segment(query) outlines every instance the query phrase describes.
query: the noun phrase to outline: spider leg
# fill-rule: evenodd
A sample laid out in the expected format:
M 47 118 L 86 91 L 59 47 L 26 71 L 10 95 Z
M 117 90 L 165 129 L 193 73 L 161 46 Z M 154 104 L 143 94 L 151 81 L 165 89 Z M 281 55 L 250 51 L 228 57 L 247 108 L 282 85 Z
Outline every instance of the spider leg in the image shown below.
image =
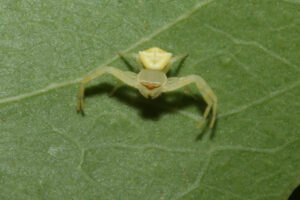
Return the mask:
M 215 122 L 216 118 L 217 102 L 217 98 L 212 90 L 204 80 L 200 76 L 194 75 L 189 75 L 189 76 L 177 78 L 169 78 L 167 83 L 163 86 L 163 92 L 169 92 L 186 86 L 190 84 L 195 83 L 200 93 L 207 104 L 207 106 L 205 110 L 203 115 L 203 119 L 197 124 L 196 128 L 198 128 L 202 125 L 203 121 L 207 118 L 211 110 L 212 110 L 212 118 L 209 125 L 211 129 L 212 128 Z
M 186 58 L 188 55 L 188 53 L 183 54 L 172 57 L 174 58 L 171 58 L 170 63 L 172 64 L 178 61 L 179 60 Z
M 184 54 L 175 56 L 172 58 L 171 59 L 168 64 L 163 71 L 166 73 L 168 72 L 173 63 L 177 62 L 178 60 L 182 60 L 186 58 L 188 55 L 188 53 L 186 53 Z
M 137 76 L 135 73 L 127 71 L 122 71 L 113 67 L 102 67 L 94 71 L 82 79 L 79 91 L 78 98 L 77 111 L 83 111 L 84 109 L 84 100 L 83 102 L 85 88 L 85 84 L 101 76 L 106 73 L 108 73 L 112 75 L 121 81 L 132 87 L 137 88 L 137 80 L 136 76 Z
M 121 57 L 126 60 L 125 57 L 134 58 L 136 60 L 138 68 L 140 69 L 138 70 L 144 69 L 142 62 L 140 61 L 139 54 L 135 53 L 119 53 L 120 57 Z
M 121 82 L 119 79 L 117 83 L 109 94 L 109 96 L 113 96 L 114 94 L 120 86 L 122 82 Z
M 186 85 L 187 86 L 182 86 L 184 87 L 184 91 L 187 91 L 185 92 L 195 100 L 197 100 L 196 96 L 192 93 L 191 89 Z

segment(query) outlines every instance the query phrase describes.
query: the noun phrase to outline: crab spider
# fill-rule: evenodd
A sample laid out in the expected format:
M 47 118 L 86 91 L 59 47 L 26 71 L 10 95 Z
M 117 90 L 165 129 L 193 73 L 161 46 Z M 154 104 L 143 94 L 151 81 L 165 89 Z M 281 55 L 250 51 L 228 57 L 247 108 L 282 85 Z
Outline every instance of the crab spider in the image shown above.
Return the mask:
M 215 123 L 217 106 L 217 97 L 204 79 L 197 75 L 189 75 L 185 77 L 175 77 L 167 78 L 166 74 L 174 62 L 187 56 L 187 55 L 172 57 L 172 54 L 157 47 L 154 47 L 140 52 L 137 54 L 129 54 L 129 56 L 134 57 L 137 61 L 140 72 L 136 74 L 136 73 L 128 71 L 123 71 L 110 66 L 102 67 L 93 72 L 82 79 L 79 91 L 77 109 L 79 111 L 84 111 L 84 103 L 83 101 L 85 84 L 102 75 L 108 73 L 130 86 L 136 88 L 146 98 L 154 99 L 164 92 L 169 92 L 186 86 L 193 83 L 195 84 L 207 105 L 203 115 L 203 119 L 197 124 L 196 128 L 199 128 L 203 122 L 208 116 L 212 109 L 212 117 L 209 125 L 211 129 Z

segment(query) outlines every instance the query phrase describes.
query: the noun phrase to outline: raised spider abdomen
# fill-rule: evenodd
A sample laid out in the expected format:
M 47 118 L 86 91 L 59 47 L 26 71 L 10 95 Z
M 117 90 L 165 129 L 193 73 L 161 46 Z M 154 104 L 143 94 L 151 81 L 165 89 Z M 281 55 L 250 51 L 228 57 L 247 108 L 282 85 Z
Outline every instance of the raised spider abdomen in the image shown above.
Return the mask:
M 142 51 L 139 52 L 139 57 L 145 69 L 154 70 L 163 70 L 168 64 L 172 56 L 172 54 L 159 48 L 155 47 Z

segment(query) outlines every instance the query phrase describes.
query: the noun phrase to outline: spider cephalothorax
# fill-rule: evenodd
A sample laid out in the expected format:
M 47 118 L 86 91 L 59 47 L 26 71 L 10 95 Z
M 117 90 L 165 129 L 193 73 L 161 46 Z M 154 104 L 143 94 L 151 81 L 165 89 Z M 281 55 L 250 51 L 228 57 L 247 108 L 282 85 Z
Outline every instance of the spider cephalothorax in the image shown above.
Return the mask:
M 83 99 L 84 95 L 84 85 L 96 78 L 101 76 L 105 73 L 108 73 L 114 76 L 128 85 L 138 89 L 143 96 L 147 98 L 156 98 L 162 93 L 172 91 L 181 88 L 194 82 L 207 104 L 207 106 L 203 115 L 203 119 L 196 125 L 197 129 L 208 116 L 212 109 L 212 118 L 210 122 L 210 127 L 213 127 L 216 117 L 217 99 L 213 91 L 201 77 L 197 75 L 189 75 L 185 77 L 175 77 L 167 78 L 166 74 L 174 62 L 187 56 L 187 54 L 179 56 L 172 57 L 172 54 L 157 47 L 154 47 L 146 50 L 141 51 L 137 54 L 129 54 L 127 55 L 136 58 L 140 72 L 136 74 L 136 73 L 128 71 L 122 71 L 113 67 L 102 67 L 88 75 L 82 80 L 79 92 L 79 98 L 77 108 L 78 111 L 83 111 L 84 107 Z

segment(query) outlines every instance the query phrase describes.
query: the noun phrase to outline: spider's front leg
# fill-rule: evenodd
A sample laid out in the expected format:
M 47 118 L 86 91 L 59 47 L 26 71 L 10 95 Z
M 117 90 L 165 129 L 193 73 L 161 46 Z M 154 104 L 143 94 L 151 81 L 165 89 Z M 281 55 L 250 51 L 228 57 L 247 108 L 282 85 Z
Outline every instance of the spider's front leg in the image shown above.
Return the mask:
M 132 87 L 137 88 L 137 81 L 136 74 L 132 72 L 126 71 L 125 72 L 120 70 L 113 67 L 102 67 L 94 71 L 82 79 L 80 87 L 78 96 L 77 111 L 83 111 L 84 109 L 84 100 L 83 102 L 84 97 L 85 85 L 86 84 L 96 78 L 101 76 L 106 73 L 108 73 L 112 75 L 121 81 Z
M 200 93 L 207 104 L 207 106 L 205 110 L 203 115 L 203 119 L 197 124 L 196 128 L 199 128 L 208 116 L 211 110 L 212 110 L 212 118 L 210 122 L 210 128 L 212 128 L 214 124 L 216 119 L 217 103 L 217 98 L 213 91 L 212 90 L 204 80 L 200 76 L 194 75 L 189 75 L 189 76 L 177 78 L 169 78 L 167 84 L 163 86 L 163 92 L 167 92 L 175 90 L 181 88 L 190 84 L 195 83 Z

